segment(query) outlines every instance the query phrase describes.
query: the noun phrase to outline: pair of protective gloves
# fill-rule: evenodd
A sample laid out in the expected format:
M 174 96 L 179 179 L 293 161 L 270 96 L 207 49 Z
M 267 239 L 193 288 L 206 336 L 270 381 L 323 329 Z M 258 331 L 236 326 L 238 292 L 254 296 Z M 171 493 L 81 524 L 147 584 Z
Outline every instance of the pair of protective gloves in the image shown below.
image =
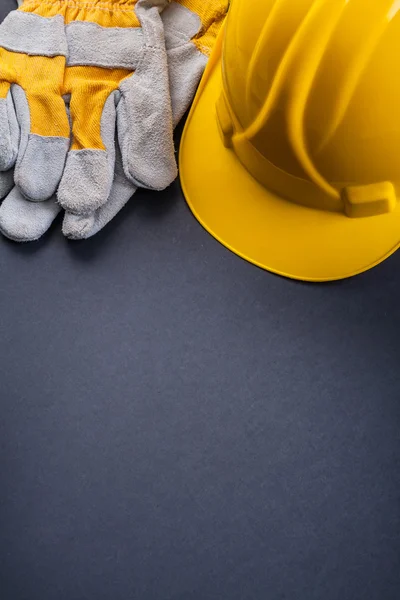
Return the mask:
M 102 229 L 123 207 L 139 187 L 161 191 L 177 177 L 173 130 L 189 106 L 228 8 L 229 0 L 19 0 L 20 8 L 9 14 L 0 26 L 0 197 L 4 198 L 0 211 L 0 231 L 14 241 L 31 241 L 40 238 L 49 228 L 60 211 L 65 210 L 62 229 L 65 236 L 74 239 L 87 239 Z

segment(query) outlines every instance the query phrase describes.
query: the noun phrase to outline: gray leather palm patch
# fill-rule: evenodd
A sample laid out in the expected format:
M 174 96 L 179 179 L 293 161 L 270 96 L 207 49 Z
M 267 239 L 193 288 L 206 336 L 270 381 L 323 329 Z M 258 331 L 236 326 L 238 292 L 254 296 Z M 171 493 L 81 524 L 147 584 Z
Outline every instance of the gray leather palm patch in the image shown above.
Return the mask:
M 6 18 L 0 26 L 0 46 L 7 50 L 31 55 L 52 57 L 57 56 L 68 56 L 68 48 L 63 17 L 59 15 L 49 18 L 42 17 L 32 13 L 27 13 L 20 11 L 13 11 Z
M 73 22 L 66 27 L 69 52 L 67 62 L 68 66 L 86 65 L 110 68 L 124 68 L 132 71 L 136 69 L 143 52 L 143 34 L 141 28 L 110 28 L 102 27 L 94 23 L 80 22 Z

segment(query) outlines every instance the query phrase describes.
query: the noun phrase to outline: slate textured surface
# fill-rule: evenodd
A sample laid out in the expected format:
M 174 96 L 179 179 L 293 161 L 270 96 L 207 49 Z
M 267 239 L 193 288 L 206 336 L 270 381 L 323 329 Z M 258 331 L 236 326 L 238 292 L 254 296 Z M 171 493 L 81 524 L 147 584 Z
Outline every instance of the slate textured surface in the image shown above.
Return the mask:
M 177 183 L 163 194 L 141 193 L 103 233 L 84 243 L 64 241 L 58 223 L 40 243 L 22 246 L 0 239 L 0 598 L 6 600 L 399 600 L 400 588 L 400 252 L 371 272 L 349 281 L 327 285 L 304 285 L 275 277 L 240 260 L 213 240 L 190 215 Z M 2 0 L 0 19 L 14 3 Z

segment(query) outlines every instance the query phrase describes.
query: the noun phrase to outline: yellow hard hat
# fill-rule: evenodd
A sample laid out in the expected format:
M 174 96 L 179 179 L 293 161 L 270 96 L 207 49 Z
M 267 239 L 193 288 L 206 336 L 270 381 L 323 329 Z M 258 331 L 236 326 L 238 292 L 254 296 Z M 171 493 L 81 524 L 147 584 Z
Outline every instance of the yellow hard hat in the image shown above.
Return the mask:
M 207 230 L 225 245 L 244 258 L 266 269 L 292 278 L 314 281 L 341 279 L 367 270 L 385 259 L 400 246 L 400 1 L 393 0 L 233 0 L 224 30 L 220 34 L 188 118 L 180 149 L 181 180 L 184 193 L 194 214 Z

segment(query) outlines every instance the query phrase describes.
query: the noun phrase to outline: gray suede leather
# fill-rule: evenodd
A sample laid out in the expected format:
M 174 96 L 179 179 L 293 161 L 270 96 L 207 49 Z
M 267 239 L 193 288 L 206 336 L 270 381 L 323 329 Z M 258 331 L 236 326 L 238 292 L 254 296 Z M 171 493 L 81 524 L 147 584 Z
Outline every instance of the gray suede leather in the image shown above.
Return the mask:
M 23 154 L 19 154 L 15 170 L 15 182 L 26 197 L 30 200 L 36 202 L 40 202 L 49 198 L 55 194 L 64 170 L 65 161 L 70 143 L 69 139 L 58 137 L 44 137 L 33 134 L 29 134 L 25 150 Z M 35 164 L 35 168 L 31 167 Z
M 14 175 L 13 168 L 9 170 L 4 172 L 0 172 L 0 200 L 6 197 L 14 187 Z
M 63 172 L 66 158 L 70 143 L 69 138 L 57 137 L 44 137 L 30 133 L 30 112 L 25 92 L 19 85 L 13 85 L 12 90 L 12 96 L 20 129 L 20 142 L 15 169 L 15 182 L 26 197 L 33 201 L 43 201 L 54 195 L 56 191 Z
M 68 66 L 87 65 L 109 68 L 124 68 L 135 71 L 143 50 L 143 36 L 140 28 L 105 28 L 94 23 L 82 22 L 74 22 L 66 26 L 66 32 L 69 50 L 67 62 Z
M 15 163 L 17 157 L 19 145 L 20 134 L 11 93 L 10 91 L 5 99 L 0 99 L 0 170 L 2 171 L 10 169 Z
M 173 140 L 172 114 L 168 72 L 168 66 L 163 23 L 157 6 L 150 0 L 139 0 L 135 8 L 136 13 L 141 24 L 143 33 L 143 53 L 142 58 L 133 76 L 123 81 L 120 87 L 122 96 L 118 108 L 118 133 L 125 173 L 128 179 L 137 186 L 158 190 L 164 189 L 177 177 L 177 168 Z M 160 2 L 159 7 L 167 6 L 167 2 Z
M 136 12 L 141 22 L 144 35 L 144 56 L 134 75 L 122 83 L 121 88 L 122 96 L 118 110 L 118 131 L 125 173 L 129 180 L 138 186 L 158 190 L 162 190 L 170 184 L 177 174 L 171 131 L 182 117 L 192 99 L 199 80 L 207 62 L 207 58 L 189 41 L 200 31 L 201 23 L 199 16 L 181 5 L 173 2 L 164 9 L 161 19 L 156 10 L 145 1 L 137 3 Z
M 172 1 L 164 10 L 162 14 L 162 19 L 164 27 L 165 37 L 165 43 L 168 50 L 181 45 L 187 42 L 195 36 L 200 30 L 202 25 L 200 17 L 198 15 L 182 5 Z
M 44 202 L 36 203 L 27 201 L 17 187 L 13 189 L 3 202 L 0 208 L 0 231 L 8 238 L 17 242 L 25 242 L 39 240 L 50 227 L 61 208 L 56 202 L 54 197 Z
M 191 42 L 178 46 L 168 50 L 168 59 L 170 79 L 170 88 L 173 116 L 173 124 L 175 128 L 185 113 L 195 94 L 197 87 L 208 61 L 207 57 L 200 52 Z
M 16 186 L 0 207 L 0 232 L 13 241 L 22 242 L 34 241 L 40 238 L 50 227 L 62 208 L 55 197 L 40 203 L 33 203 L 26 200 Z M 62 229 L 64 235 L 72 240 L 86 239 L 94 235 L 106 226 L 118 212 L 122 209 L 132 196 L 136 189 L 126 178 L 123 172 L 121 160 L 118 152 L 115 175 L 108 203 L 87 215 L 75 215 L 69 212 L 65 213 Z M 0 197 L 5 196 L 13 186 L 12 171 L 6 174 L 0 173 Z
M 107 198 L 104 201 L 104 195 L 109 188 L 108 166 L 108 162 L 107 152 L 102 150 L 73 150 L 69 152 L 68 159 L 64 171 L 57 195 L 58 200 L 62 207 L 68 209 L 70 212 L 80 214 L 87 214 L 103 205 Z
M 63 235 L 69 239 L 76 240 L 88 239 L 96 234 L 100 231 L 118 214 L 131 198 L 136 190 L 124 176 L 115 180 L 113 184 L 112 193 L 109 201 L 99 209 L 87 215 L 76 215 L 66 212 L 63 220 L 62 229 Z
M 51 18 L 46 18 L 35 14 L 18 11 L 11 11 L 0 26 L 0 46 L 10 51 L 19 52 L 31 55 L 41 55 L 51 57 L 60 55 L 67 56 L 68 50 L 63 17 L 59 15 Z
M 132 184 L 125 176 L 123 169 L 120 151 L 117 143 L 116 154 L 115 173 L 110 196 L 107 203 L 95 211 L 88 215 L 73 215 L 67 211 L 64 217 L 62 229 L 63 234 L 70 239 L 86 239 L 93 236 L 105 227 L 120 211 L 130 199 L 137 189 Z

